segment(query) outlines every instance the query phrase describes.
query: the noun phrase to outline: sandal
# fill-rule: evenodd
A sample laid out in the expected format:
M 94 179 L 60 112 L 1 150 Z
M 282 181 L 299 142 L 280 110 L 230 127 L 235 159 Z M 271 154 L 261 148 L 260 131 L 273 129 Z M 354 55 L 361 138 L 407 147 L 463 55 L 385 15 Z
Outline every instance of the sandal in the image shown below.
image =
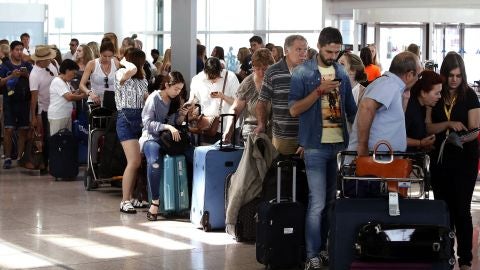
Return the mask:
M 158 213 L 158 212 L 156 214 L 151 213 L 148 209 L 147 214 L 147 220 L 152 221 L 157 221 Z M 157 212 L 159 207 L 159 204 L 156 204 L 152 202 L 151 205 L 156 206 L 157 208 Z

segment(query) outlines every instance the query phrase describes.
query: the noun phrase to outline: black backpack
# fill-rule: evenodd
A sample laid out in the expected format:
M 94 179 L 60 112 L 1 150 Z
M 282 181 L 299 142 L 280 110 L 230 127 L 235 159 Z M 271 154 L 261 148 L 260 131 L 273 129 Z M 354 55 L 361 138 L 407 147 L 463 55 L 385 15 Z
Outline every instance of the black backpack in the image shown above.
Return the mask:
M 19 102 L 21 102 L 30 101 L 31 97 L 31 94 L 29 84 L 29 79 L 22 76 L 20 76 L 19 78 L 18 76 L 18 81 L 16 82 L 14 91 L 13 95 L 8 95 L 9 90 L 8 89 L 8 81 L 7 84 L 4 89 L 5 97 L 6 97 L 8 101 Z M 18 68 L 13 65 L 10 61 L 6 61 L 8 62 L 4 62 L 4 63 L 8 68 L 11 72 L 12 71 Z M 19 67 L 27 67 L 28 70 L 27 64 L 26 62 L 22 62 Z

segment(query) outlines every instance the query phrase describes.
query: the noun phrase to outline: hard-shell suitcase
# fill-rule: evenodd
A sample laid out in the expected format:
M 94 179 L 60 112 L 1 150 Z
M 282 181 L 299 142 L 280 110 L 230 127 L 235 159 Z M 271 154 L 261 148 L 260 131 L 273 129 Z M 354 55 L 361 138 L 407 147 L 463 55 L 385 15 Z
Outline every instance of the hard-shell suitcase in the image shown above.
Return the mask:
M 258 262 L 271 267 L 295 267 L 301 265 L 303 256 L 302 255 L 303 251 L 305 218 L 303 205 L 296 201 L 296 164 L 292 161 L 282 161 L 277 164 L 277 196 L 275 200 L 261 202 L 258 209 L 256 236 L 256 257 Z M 293 172 L 292 195 L 292 199 L 281 199 L 281 174 L 283 166 L 291 166 Z
M 172 214 L 181 214 L 189 210 L 189 203 L 187 173 L 187 169 L 185 157 L 183 155 L 173 156 L 165 155 L 164 158 L 163 183 L 160 187 L 160 194 L 163 194 L 163 200 L 160 204 L 161 206 L 160 213 L 169 215 Z
M 225 228 L 225 205 L 224 201 L 225 197 L 224 191 L 226 178 L 228 174 L 235 172 L 237 168 L 243 153 L 243 148 L 235 146 L 235 142 L 230 146 L 224 146 L 221 141 L 213 145 L 207 146 L 199 146 L 195 148 L 194 156 L 192 203 L 190 217 L 191 222 L 199 227 L 201 227 L 206 231 L 213 229 L 221 229 Z M 232 116 L 232 114 L 222 114 L 221 117 L 222 122 L 225 116 Z
M 400 216 L 390 216 L 388 198 L 357 198 L 355 199 L 338 199 L 335 203 L 333 211 L 329 242 L 330 269 L 339 270 L 345 270 L 350 268 L 355 256 L 355 244 L 356 238 L 361 227 L 368 223 L 373 221 L 388 224 L 414 224 L 435 225 L 449 228 L 449 215 L 445 201 L 435 200 L 407 199 L 399 199 Z M 450 269 L 452 262 L 450 258 L 445 260 L 431 263 L 431 269 Z
M 77 141 L 69 130 L 63 129 L 58 132 L 49 138 L 49 173 L 57 179 L 60 178 L 74 178 L 78 175 L 79 167 L 77 157 L 78 145 Z

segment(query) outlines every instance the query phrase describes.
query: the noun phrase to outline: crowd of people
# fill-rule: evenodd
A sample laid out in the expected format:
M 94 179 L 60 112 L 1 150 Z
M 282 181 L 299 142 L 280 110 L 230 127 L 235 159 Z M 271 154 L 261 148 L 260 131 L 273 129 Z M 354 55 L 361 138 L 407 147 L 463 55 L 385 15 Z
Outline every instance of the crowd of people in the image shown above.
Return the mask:
M 162 199 L 158 188 L 163 180 L 163 157 L 159 140 L 161 132 L 170 132 L 174 141 L 181 140 L 179 126 L 188 119 L 199 121 L 199 115 L 214 117 L 222 113 L 234 113 L 240 121 L 236 123 L 230 120 L 212 134 L 199 134 L 200 144 L 211 144 L 221 139 L 229 143 L 238 129 L 241 141 L 251 134 L 266 133 L 279 153 L 286 155 L 299 155 L 304 159 L 309 191 L 305 225 L 306 255 L 305 269 L 317 269 L 328 264 L 327 239 L 331 209 L 336 197 L 337 152 L 346 149 L 356 151 L 359 156 L 367 155 L 379 140 L 387 140 L 395 151 L 425 151 L 432 155 L 432 183 L 435 199 L 445 200 L 450 210 L 451 225 L 457 236 L 457 252 L 460 269 L 470 269 L 472 258 L 472 222 L 470 206 L 478 170 L 478 133 L 469 131 L 480 127 L 480 106 L 476 93 L 467 83 L 465 66 L 461 56 L 453 51 L 447 54 L 438 73 L 422 68 L 419 47 L 413 44 L 394 57 L 388 70 L 382 73 L 375 44 L 360 49 L 360 55 L 342 49 L 342 35 L 337 28 L 326 27 L 321 32 L 314 50 L 302 35 L 289 35 L 282 46 L 266 44 L 259 35 L 249 38 L 250 48 L 243 47 L 238 50 L 238 69 L 228 70 L 223 47 L 215 46 L 208 59 L 205 45 L 197 44 L 197 74 L 192 78 L 188 92 L 183 75 L 172 68 L 172 51 L 168 48 L 161 59 L 159 50 L 151 50 L 152 63 L 147 62 L 140 40 L 130 37 L 124 38 L 119 49 L 117 35 L 107 32 L 100 43 L 80 44 L 77 39 L 71 39 L 69 51 L 62 56 L 52 46 L 40 45 L 30 49 L 28 34 L 22 34 L 21 41 L 1 42 L 0 86 L 3 94 L 4 170 L 13 167 L 12 135 L 18 133 L 17 154 L 21 155 L 30 130 L 35 129 L 43 135 L 46 146 L 48 136 L 62 129 L 71 129 L 72 101 L 86 99 L 117 112 L 116 131 L 128 162 L 123 175 L 121 213 L 136 213 L 132 196 L 137 172 L 144 153 L 147 163 L 147 176 L 152 201 L 147 213 L 147 220 L 156 221 Z M 462 137 L 463 148 L 441 144 L 450 132 L 469 132 Z M 183 151 L 190 164 L 193 158 L 193 146 Z M 202 110 L 195 115 L 196 103 Z M 44 152 L 44 158 L 48 161 L 48 153 Z

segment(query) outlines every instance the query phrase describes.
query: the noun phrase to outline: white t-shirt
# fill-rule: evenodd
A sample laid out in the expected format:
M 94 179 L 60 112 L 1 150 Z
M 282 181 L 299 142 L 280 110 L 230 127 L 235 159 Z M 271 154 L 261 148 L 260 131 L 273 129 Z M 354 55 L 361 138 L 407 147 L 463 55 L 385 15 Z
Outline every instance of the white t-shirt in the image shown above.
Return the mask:
M 53 79 L 53 80 L 50 86 L 50 103 L 48 109 L 48 119 L 60 119 L 64 118 L 71 117 L 73 106 L 72 102 L 66 100 L 63 95 L 70 92 L 70 84 L 62 80 L 59 76 Z
M 219 114 L 220 98 L 211 98 L 210 93 L 215 91 L 222 92 L 225 75 L 227 71 L 226 69 L 223 69 L 221 73 L 221 78 L 214 83 L 208 80 L 207 75 L 203 71 L 196 75 L 192 78 L 189 102 L 191 102 L 195 96 L 198 100 L 198 102 L 201 106 L 202 114 L 209 116 L 216 116 Z M 229 71 L 225 88 L 224 95 L 235 98 L 237 90 L 239 86 L 238 80 L 236 76 L 233 72 Z M 224 101 L 223 100 L 222 107 L 222 113 L 228 113 L 231 105 Z
M 34 65 L 32 70 L 29 76 L 30 91 L 38 91 L 38 114 L 41 114 L 42 111 L 48 111 L 50 96 L 49 91 L 52 80 L 57 76 L 58 76 L 57 69 L 51 62 L 47 68 L 53 73 L 53 76 L 44 68 Z

